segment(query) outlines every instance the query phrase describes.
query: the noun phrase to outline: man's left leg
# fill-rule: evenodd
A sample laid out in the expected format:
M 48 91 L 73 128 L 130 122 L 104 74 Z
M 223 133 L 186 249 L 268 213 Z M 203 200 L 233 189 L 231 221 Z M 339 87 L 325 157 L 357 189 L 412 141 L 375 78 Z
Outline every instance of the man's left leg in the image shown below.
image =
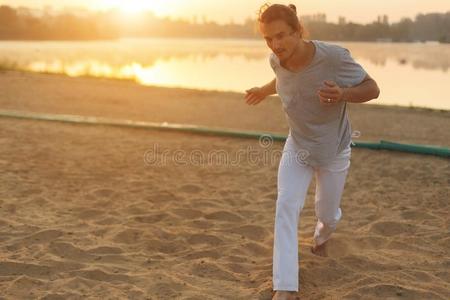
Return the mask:
M 335 164 L 333 168 L 317 168 L 315 172 L 316 182 L 315 207 L 316 215 L 318 219 L 313 237 L 315 242 L 315 244 L 312 249 L 313 253 L 322 256 L 327 256 L 326 241 L 330 238 L 331 234 L 335 231 L 338 223 L 343 215 L 340 206 L 341 199 L 350 165 L 349 157 L 348 160 L 341 160 L 338 166 Z

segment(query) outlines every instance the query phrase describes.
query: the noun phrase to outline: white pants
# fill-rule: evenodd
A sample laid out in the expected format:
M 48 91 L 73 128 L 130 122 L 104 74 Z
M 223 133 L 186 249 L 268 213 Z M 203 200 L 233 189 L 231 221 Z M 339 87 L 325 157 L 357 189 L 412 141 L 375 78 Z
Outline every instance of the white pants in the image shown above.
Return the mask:
M 298 238 L 298 229 L 299 215 L 303 207 L 309 185 L 314 173 L 316 179 L 315 202 L 315 212 L 318 219 L 313 237 L 317 245 L 329 240 L 331 234 L 336 230 L 336 226 L 342 216 L 340 202 L 346 178 L 350 164 L 351 150 L 350 145 L 336 157 L 334 161 L 328 165 L 319 167 L 313 167 L 295 158 L 299 150 L 293 142 L 292 138 L 288 135 L 278 169 L 278 193 L 276 205 L 274 232 L 273 265 L 273 290 L 299 291 Z

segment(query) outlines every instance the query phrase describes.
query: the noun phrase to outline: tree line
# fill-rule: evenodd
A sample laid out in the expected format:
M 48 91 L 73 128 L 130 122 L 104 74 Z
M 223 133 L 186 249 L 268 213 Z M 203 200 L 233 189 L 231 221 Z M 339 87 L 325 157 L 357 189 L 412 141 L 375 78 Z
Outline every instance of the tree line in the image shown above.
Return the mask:
M 117 39 L 123 37 L 170 37 L 193 38 L 260 38 L 257 28 L 257 23 L 255 19 L 249 18 L 242 24 L 230 23 L 222 25 L 212 21 L 204 20 L 200 22 L 183 19 L 160 18 L 149 12 L 142 13 L 138 17 L 128 20 L 124 20 L 116 9 L 106 12 L 92 12 L 81 14 L 67 12 L 56 14 L 44 13 L 39 16 L 32 13 L 26 8 L 17 9 L 4 5 L 0 7 L 0 40 L 94 40 Z M 446 13 L 436 13 L 418 14 L 414 19 L 404 18 L 398 22 L 390 24 L 385 21 L 378 20 L 368 24 L 359 24 L 351 22 L 341 22 L 337 24 L 311 18 L 306 18 L 304 24 L 309 34 L 309 38 L 322 40 L 361 41 L 421 42 L 430 41 L 438 41 L 442 43 L 450 43 L 450 11 Z

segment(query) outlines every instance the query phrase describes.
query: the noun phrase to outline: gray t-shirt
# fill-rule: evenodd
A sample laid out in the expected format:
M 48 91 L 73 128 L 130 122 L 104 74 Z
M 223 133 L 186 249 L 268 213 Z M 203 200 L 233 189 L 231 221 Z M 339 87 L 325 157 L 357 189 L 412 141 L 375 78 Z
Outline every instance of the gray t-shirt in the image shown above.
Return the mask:
M 348 118 L 347 109 L 345 101 L 331 105 L 324 106 L 320 101 L 317 92 L 323 85 L 323 81 L 331 80 L 341 87 L 349 87 L 357 85 L 362 82 L 367 73 L 359 64 L 354 61 L 348 49 L 337 45 L 317 40 L 312 40 L 316 49 L 312 62 L 299 72 L 293 72 L 281 66 L 278 57 L 272 52 L 270 56 L 270 64 L 276 75 L 276 90 L 282 101 L 282 105 L 290 128 L 289 134 L 302 152 L 301 158 L 306 163 L 312 166 L 321 166 L 332 162 L 335 157 L 345 149 L 350 146 L 352 134 L 351 125 Z

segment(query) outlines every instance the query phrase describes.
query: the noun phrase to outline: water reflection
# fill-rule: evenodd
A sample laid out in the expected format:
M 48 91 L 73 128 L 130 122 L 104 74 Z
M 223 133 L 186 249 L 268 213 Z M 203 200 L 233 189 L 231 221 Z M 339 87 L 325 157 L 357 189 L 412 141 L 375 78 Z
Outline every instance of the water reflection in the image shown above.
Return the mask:
M 73 76 L 88 75 L 93 76 L 132 79 L 142 84 L 149 85 L 175 86 L 205 89 L 212 89 L 243 92 L 246 88 L 264 83 L 273 77 L 273 73 L 268 64 L 269 51 L 262 40 L 180 39 L 123 39 L 118 41 L 60 42 L 0 42 L 0 68 L 15 68 L 38 72 L 64 73 Z M 383 102 L 388 104 L 411 105 L 450 109 L 450 96 L 437 93 L 441 88 L 450 84 L 448 73 L 450 62 L 450 45 L 430 44 L 405 44 L 348 42 L 335 42 L 350 49 L 353 55 L 379 83 L 382 90 Z
M 375 65 L 385 66 L 386 62 L 390 60 L 396 61 L 400 65 L 410 65 L 415 69 L 439 70 L 447 73 L 450 66 L 450 45 L 440 44 L 410 43 L 356 43 L 340 42 L 339 44 L 344 45 L 351 49 L 354 56 L 363 58 Z

